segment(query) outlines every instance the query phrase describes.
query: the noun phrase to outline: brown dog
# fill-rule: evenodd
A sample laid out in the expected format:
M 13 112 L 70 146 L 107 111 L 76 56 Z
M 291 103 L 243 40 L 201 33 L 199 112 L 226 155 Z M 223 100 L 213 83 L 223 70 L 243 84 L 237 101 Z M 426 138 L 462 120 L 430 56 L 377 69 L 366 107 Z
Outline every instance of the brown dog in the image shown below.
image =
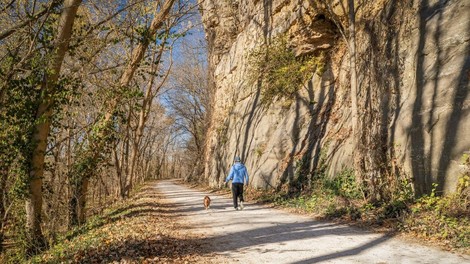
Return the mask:
M 208 207 L 209 209 L 210 207 L 211 200 L 209 196 L 205 196 L 204 199 L 204 206 L 207 211 Z

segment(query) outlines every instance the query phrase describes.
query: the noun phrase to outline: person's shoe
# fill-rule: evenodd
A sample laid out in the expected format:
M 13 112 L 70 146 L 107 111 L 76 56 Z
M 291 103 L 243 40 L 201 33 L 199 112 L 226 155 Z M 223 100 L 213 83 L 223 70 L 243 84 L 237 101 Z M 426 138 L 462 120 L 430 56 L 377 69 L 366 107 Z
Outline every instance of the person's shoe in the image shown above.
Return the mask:
M 240 209 L 243 210 L 244 208 L 244 203 L 242 202 L 240 202 Z
M 235 207 L 235 211 L 236 209 L 238 212 L 239 208 L 240 207 Z

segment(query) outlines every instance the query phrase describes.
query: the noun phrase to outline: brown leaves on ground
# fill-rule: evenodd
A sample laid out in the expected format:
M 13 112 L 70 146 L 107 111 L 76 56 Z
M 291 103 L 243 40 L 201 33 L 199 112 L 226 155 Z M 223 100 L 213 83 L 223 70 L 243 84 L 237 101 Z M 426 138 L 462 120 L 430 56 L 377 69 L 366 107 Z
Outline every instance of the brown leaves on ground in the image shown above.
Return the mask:
M 53 253 L 45 254 L 41 260 L 49 262 L 88 263 L 212 263 L 216 257 L 212 254 L 208 254 L 201 250 L 204 245 L 203 238 L 187 231 L 191 228 L 185 226 L 179 221 L 177 211 L 174 211 L 174 205 L 167 204 L 150 184 L 142 189 L 134 198 L 126 202 L 114 210 L 106 214 L 100 224 L 81 235 L 76 236 L 62 245 L 65 250 L 60 253 Z

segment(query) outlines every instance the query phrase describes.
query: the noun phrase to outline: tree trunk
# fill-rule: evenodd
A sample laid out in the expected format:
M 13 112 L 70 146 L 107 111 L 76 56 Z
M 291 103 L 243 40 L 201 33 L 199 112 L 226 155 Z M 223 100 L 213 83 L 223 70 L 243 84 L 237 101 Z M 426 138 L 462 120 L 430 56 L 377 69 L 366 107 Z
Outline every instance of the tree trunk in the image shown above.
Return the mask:
M 358 134 L 358 126 L 359 128 L 358 119 L 358 93 L 357 80 L 356 57 L 356 49 L 355 26 L 355 15 L 354 0 L 348 0 L 349 12 L 348 11 L 349 19 L 349 48 L 350 70 L 351 94 L 352 122 L 353 132 L 355 136 Z
M 5 205 L 6 201 L 4 200 L 5 196 L 6 189 L 7 175 L 7 170 L 5 169 L 0 169 L 0 220 L 0 254 L 3 250 L 4 232 L 4 228 L 6 223 L 5 218 L 6 210 Z
M 131 182 L 132 179 L 129 179 L 129 165 L 130 167 L 129 160 L 129 155 L 131 131 L 131 118 L 133 111 L 132 107 L 130 107 L 127 119 L 127 122 L 125 131 L 126 135 L 123 141 L 123 149 L 121 157 L 122 170 L 124 171 L 123 176 L 124 174 L 123 183 L 125 184 L 124 191 L 124 197 L 129 197 L 129 190 L 130 192 L 129 186 L 127 183 L 128 178 Z
M 82 0 L 68 0 L 64 2 L 64 7 L 59 21 L 58 32 L 55 41 L 55 47 L 51 65 L 48 69 L 45 79 L 41 86 L 42 94 L 36 115 L 37 122 L 32 137 L 32 143 L 34 147 L 30 161 L 30 170 L 29 195 L 26 200 L 26 209 L 27 227 L 29 235 L 29 246 L 28 253 L 34 253 L 43 249 L 47 245 L 41 230 L 42 198 L 42 180 L 44 173 L 44 162 L 47 143 L 47 139 L 50 129 L 52 118 L 52 107 L 54 103 L 54 95 L 56 91 L 56 85 L 60 72 L 63 60 L 69 44 L 73 25 L 77 10 Z
M 363 159 L 364 159 L 361 142 L 362 138 L 362 120 L 358 115 L 360 91 L 358 87 L 357 78 L 356 53 L 356 49 L 355 8 L 354 0 L 348 0 L 349 35 L 348 46 L 350 65 L 350 76 L 351 90 L 350 95 L 351 99 L 352 121 L 353 147 L 355 151 L 354 156 L 354 170 L 357 182 L 359 186 L 363 186 L 363 180 L 364 168 Z
M 74 226 L 81 225 L 85 223 L 86 217 L 85 204 L 86 206 L 86 195 L 87 193 L 89 180 L 82 178 L 77 181 L 71 186 L 71 190 L 72 196 L 69 201 L 69 228 L 72 228 Z
M 114 155 L 116 175 L 119 182 L 119 190 L 118 188 L 119 195 L 121 199 L 125 198 L 124 195 L 124 191 L 125 185 L 123 181 L 121 165 L 120 164 L 119 157 L 116 148 L 114 148 L 113 151 Z
M 71 196 L 69 200 L 69 218 L 68 222 L 69 226 L 69 229 L 73 227 L 74 226 L 78 225 L 78 213 L 76 209 L 78 205 L 78 196 L 77 189 L 79 189 L 75 187 L 74 189 L 72 186 L 71 195 Z
M 81 183 L 79 196 L 78 197 L 78 210 L 77 208 L 78 215 L 78 224 L 81 225 L 85 223 L 86 221 L 86 198 L 88 191 L 89 180 L 88 178 L 84 178 Z

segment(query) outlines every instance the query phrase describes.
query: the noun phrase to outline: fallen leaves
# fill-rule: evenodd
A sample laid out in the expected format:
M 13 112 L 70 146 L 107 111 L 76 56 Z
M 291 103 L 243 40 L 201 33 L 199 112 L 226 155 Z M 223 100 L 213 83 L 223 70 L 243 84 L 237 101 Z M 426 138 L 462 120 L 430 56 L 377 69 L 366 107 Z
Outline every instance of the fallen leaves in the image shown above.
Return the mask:
M 136 198 L 130 200 L 104 215 L 103 225 L 63 242 L 60 254 L 54 253 L 44 253 L 47 262 L 88 263 L 213 263 L 213 255 L 202 253 L 203 239 L 200 235 L 195 235 L 188 232 L 186 227 L 179 221 L 178 215 L 173 212 L 174 206 L 164 204 L 156 192 L 154 188 L 143 188 L 142 192 L 136 195 Z

